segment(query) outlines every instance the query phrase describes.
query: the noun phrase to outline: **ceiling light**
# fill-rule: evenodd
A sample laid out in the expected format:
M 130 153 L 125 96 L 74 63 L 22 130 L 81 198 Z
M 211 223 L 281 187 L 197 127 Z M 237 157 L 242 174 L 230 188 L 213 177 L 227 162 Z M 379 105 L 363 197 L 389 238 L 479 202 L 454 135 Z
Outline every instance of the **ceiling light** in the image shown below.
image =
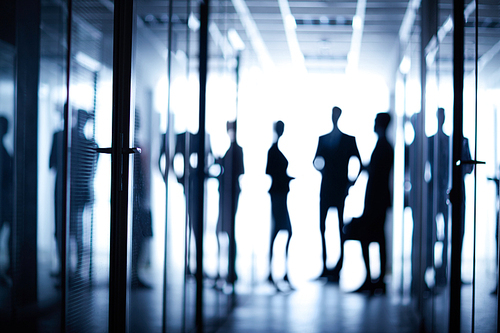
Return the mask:
M 75 56 L 75 60 L 82 66 L 93 72 L 95 72 L 99 71 L 101 67 L 101 63 L 84 53 L 79 51 Z
M 231 45 L 234 49 L 240 51 L 245 49 L 245 45 L 238 33 L 234 28 L 230 28 L 228 31 L 228 38 Z
M 329 24 L 330 21 L 328 17 L 324 16 L 321 16 L 319 19 L 321 24 Z
M 193 13 L 194 12 L 191 12 L 188 19 L 188 27 L 193 31 L 198 31 L 198 30 L 200 27 L 200 22 Z
M 285 25 L 287 29 L 296 29 L 297 27 L 296 21 L 294 16 L 290 14 L 291 15 L 287 15 L 285 19 Z
M 352 25 L 353 29 L 356 30 L 360 30 L 364 27 L 362 27 L 362 22 L 361 18 L 357 15 L 356 14 L 353 18 Z

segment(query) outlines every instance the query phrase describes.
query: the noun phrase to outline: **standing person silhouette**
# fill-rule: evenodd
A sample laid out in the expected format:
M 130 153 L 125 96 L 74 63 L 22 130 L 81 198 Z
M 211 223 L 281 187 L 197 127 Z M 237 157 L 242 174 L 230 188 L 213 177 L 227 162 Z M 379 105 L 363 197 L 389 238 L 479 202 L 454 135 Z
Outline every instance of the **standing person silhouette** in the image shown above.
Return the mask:
M 344 207 L 349 188 L 355 181 L 349 180 L 348 173 L 348 168 L 352 157 L 357 158 L 361 166 L 361 158 L 357 147 L 355 138 L 345 134 L 338 129 L 338 121 L 342 112 L 339 107 L 333 107 L 332 112 L 332 116 L 333 128 L 331 132 L 319 138 L 317 149 L 314 161 L 314 166 L 322 173 L 322 179 L 320 193 L 320 228 L 322 244 L 323 266 L 323 270 L 320 277 L 327 277 L 329 281 L 338 282 L 340 273 L 343 263 L 345 239 L 342 232 L 344 221 Z M 325 237 L 326 225 L 326 221 L 328 210 L 332 207 L 337 208 L 339 225 L 340 243 L 340 257 L 336 265 L 333 269 L 328 269 L 326 264 L 327 260 L 327 249 Z
M 367 273 L 365 281 L 362 285 L 356 292 L 365 291 L 373 292 L 377 289 L 381 289 L 384 293 L 386 288 L 384 280 L 386 271 L 387 254 L 386 253 L 386 242 L 384 230 L 387 209 L 392 206 L 391 193 L 390 187 L 391 181 L 391 172 L 394 160 L 394 150 L 392 146 L 388 141 L 386 135 L 386 131 L 391 118 L 388 113 L 378 113 L 375 120 L 374 130 L 378 137 L 376 145 L 372 153 L 369 166 L 365 167 L 368 172 L 368 179 L 366 187 L 364 208 L 363 215 L 359 218 L 354 219 L 345 227 L 345 237 L 349 239 L 360 239 L 364 262 Z M 379 243 L 380 263 L 380 275 L 376 282 L 372 282 L 369 259 L 369 243 L 374 242 Z
M 284 124 L 281 120 L 275 123 L 274 129 L 276 134 L 276 140 L 271 147 L 268 152 L 266 172 L 271 178 L 272 182 L 269 192 L 271 199 L 271 210 L 272 214 L 271 225 L 269 267 L 269 273 L 268 280 L 275 285 L 276 285 L 272 275 L 272 270 L 273 248 L 274 242 L 279 231 L 283 230 L 288 232 L 285 253 L 285 274 L 283 279 L 289 283 L 288 274 L 288 251 L 290 242 L 292 235 L 292 231 L 290 219 L 287 206 L 287 197 L 290 189 L 289 184 L 293 177 L 288 176 L 287 171 L 288 161 L 280 150 L 278 146 L 279 141 L 284 131 Z
M 236 121 L 227 123 L 227 132 L 231 141 L 230 146 L 223 157 L 215 162 L 221 166 L 221 171 L 218 177 L 219 185 L 219 215 L 216 230 L 219 255 L 220 257 L 220 237 L 222 233 L 226 233 L 229 241 L 228 256 L 228 274 L 226 280 L 229 284 L 233 284 L 237 280 L 237 276 L 235 267 L 236 257 L 235 224 L 235 217 L 241 190 L 239 182 L 240 175 L 244 174 L 243 151 L 236 141 Z

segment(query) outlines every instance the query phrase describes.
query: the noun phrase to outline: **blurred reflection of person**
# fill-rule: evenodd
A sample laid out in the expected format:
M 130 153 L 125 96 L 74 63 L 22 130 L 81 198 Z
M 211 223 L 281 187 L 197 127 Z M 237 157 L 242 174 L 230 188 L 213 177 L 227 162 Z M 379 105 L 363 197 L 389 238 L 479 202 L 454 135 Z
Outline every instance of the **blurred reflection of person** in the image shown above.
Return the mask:
M 49 161 L 49 168 L 54 170 L 55 172 L 54 205 L 54 209 L 55 235 L 57 255 L 57 260 L 59 264 L 59 270 L 61 266 L 62 250 L 61 244 L 62 240 L 62 227 L 64 219 L 62 208 L 63 202 L 63 151 L 64 131 L 61 130 L 54 133 L 53 136 L 51 151 Z M 60 271 L 52 274 L 55 276 L 60 276 Z
M 217 178 L 219 182 L 219 215 L 216 230 L 219 255 L 220 256 L 221 245 L 220 238 L 223 233 L 227 234 L 229 242 L 228 255 L 228 275 L 226 280 L 229 284 L 233 284 L 237 279 L 236 268 L 235 270 L 236 254 L 235 225 L 235 217 L 238 205 L 239 197 L 241 190 L 239 181 L 242 174 L 244 174 L 243 151 L 236 141 L 236 121 L 227 123 L 227 130 L 230 140 L 230 146 L 223 157 L 215 161 L 222 168 Z
M 84 249 L 83 235 L 84 225 L 85 222 L 83 217 L 84 209 L 93 203 L 94 194 L 93 191 L 93 182 L 97 160 L 96 143 L 92 140 L 87 138 L 85 134 L 85 129 L 88 119 L 93 116 L 81 109 L 77 111 L 76 124 L 72 130 L 71 135 L 71 149 L 70 188 L 70 226 L 69 231 L 70 239 L 74 239 L 76 243 L 77 261 L 76 272 L 76 276 L 81 275 L 82 269 Z
M 134 139 L 134 147 L 141 147 L 141 152 L 133 155 L 134 162 L 133 202 L 132 248 L 131 273 L 131 284 L 132 288 L 152 288 L 141 279 L 139 272 L 139 261 L 144 254 L 147 240 L 153 236 L 152 221 L 152 216 L 150 206 L 150 177 L 147 148 L 141 146 L 139 138 L 141 122 L 140 117 L 139 110 L 136 110 L 135 116 Z
M 174 162 L 174 170 L 178 183 L 183 184 L 186 204 L 186 212 L 190 229 L 193 233 L 195 244 L 201 235 L 199 235 L 199 223 L 203 223 L 200 219 L 197 207 L 199 194 L 198 189 L 198 177 L 197 173 L 198 159 L 199 133 L 194 134 L 187 131 L 176 135 L 176 143 L 174 155 L 172 162 Z M 205 142 L 205 158 L 206 164 L 204 168 L 206 176 L 209 165 L 210 167 L 213 163 L 213 157 L 210 146 L 210 139 L 207 135 Z M 177 170 L 175 160 L 180 159 L 180 164 L 184 166 L 184 170 Z M 189 260 L 191 255 L 188 253 L 187 273 L 191 275 Z
M 329 281 L 338 282 L 341 268 L 343 264 L 344 250 L 344 244 L 345 240 L 343 236 L 342 230 L 344 223 L 344 208 L 345 200 L 348 194 L 349 187 L 353 185 L 354 181 L 349 180 L 348 173 L 348 168 L 352 157 L 356 158 L 361 166 L 361 158 L 357 147 L 355 138 L 345 134 L 338 129 L 338 121 L 342 112 L 339 107 L 332 108 L 332 116 L 333 128 L 331 132 L 319 138 L 317 149 L 314 161 L 314 165 L 321 173 L 322 177 L 320 193 L 320 228 L 322 244 L 323 270 L 320 277 L 327 277 Z M 340 257 L 334 269 L 327 269 L 327 249 L 325 236 L 326 228 L 326 221 L 328 210 L 332 207 L 336 207 L 338 216 L 340 240 Z
M 412 278 L 411 281 L 411 294 L 414 295 L 418 294 L 420 282 L 424 281 L 425 270 L 422 270 L 417 263 L 420 262 L 422 252 L 421 249 L 425 245 L 420 236 L 422 232 L 422 226 L 420 222 L 426 220 L 422 218 L 418 203 L 421 199 L 418 191 L 418 166 L 421 162 L 420 153 L 421 134 L 419 124 L 420 113 L 416 113 L 411 116 L 409 123 L 414 132 L 413 140 L 405 145 L 405 191 L 404 206 L 411 209 L 413 228 L 412 238 L 411 269 Z M 422 177 L 423 180 L 423 172 Z
M 283 230 L 287 232 L 287 239 L 285 251 L 285 270 L 284 281 L 289 283 L 288 272 L 288 254 L 289 246 L 292 235 L 292 229 L 287 204 L 287 198 L 290 188 L 289 184 L 292 179 L 287 173 L 288 161 L 280 150 L 278 146 L 279 141 L 284 131 L 284 124 L 281 120 L 275 123 L 274 129 L 276 134 L 276 140 L 268 151 L 266 173 L 272 178 L 272 183 L 269 192 L 271 199 L 271 214 L 272 212 L 269 258 L 269 273 L 268 280 L 274 285 L 276 285 L 272 275 L 273 248 L 276 237 L 279 231 Z
M 12 231 L 13 209 L 13 174 L 13 158 L 4 146 L 4 138 L 8 131 L 9 124 L 8 120 L 4 116 L 0 116 L 0 197 L 0 233 L 5 225 L 9 230 L 9 234 L 7 247 L 9 262 L 9 267 L 0 272 L 0 284 L 8 286 L 12 285 L 13 253 L 12 254 L 13 246 Z
M 436 275 L 436 285 L 445 285 L 447 282 L 447 276 L 446 272 L 448 253 L 448 218 L 449 220 L 448 200 L 450 169 L 450 137 L 444 133 L 443 128 L 445 120 L 445 110 L 439 107 L 437 111 L 438 127 L 437 133 L 428 138 L 428 160 L 432 177 L 428 184 L 427 208 L 428 212 L 427 223 L 428 227 L 427 238 L 428 245 L 427 254 L 427 267 L 434 267 L 434 252 L 436 242 L 441 242 L 443 246 L 440 256 L 441 265 L 435 267 Z M 442 214 L 444 224 L 439 228 L 437 217 Z
M 368 171 L 368 179 L 366 187 L 364 209 L 362 217 L 353 219 L 344 229 L 346 238 L 360 240 L 366 271 L 366 279 L 360 288 L 355 291 L 366 291 L 373 292 L 378 289 L 385 293 L 386 287 L 384 280 L 386 271 L 387 254 L 386 253 L 386 240 L 384 230 L 387 210 L 392 206 L 391 193 L 390 187 L 391 183 L 391 171 L 393 166 L 394 156 L 394 150 L 392 146 L 388 141 L 386 135 L 386 131 L 391 118 L 388 113 L 380 113 L 376 115 L 374 130 L 378 137 L 376 145 L 372 153 L 369 166 L 363 168 Z M 379 245 L 380 265 L 380 277 L 374 282 L 372 282 L 369 258 L 369 244 L 376 241 Z

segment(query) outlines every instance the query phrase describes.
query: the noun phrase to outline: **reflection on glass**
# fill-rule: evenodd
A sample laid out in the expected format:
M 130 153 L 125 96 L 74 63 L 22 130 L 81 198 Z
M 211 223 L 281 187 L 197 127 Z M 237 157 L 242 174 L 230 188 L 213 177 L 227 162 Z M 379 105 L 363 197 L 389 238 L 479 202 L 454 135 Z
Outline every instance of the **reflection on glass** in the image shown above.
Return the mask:
M 11 290 L 13 283 L 13 228 L 13 174 L 13 162 L 12 153 L 13 131 L 12 121 L 14 114 L 14 48 L 0 40 L 0 99 L 3 103 L 0 103 L 0 314 L 0 322 L 4 316 L 9 317 L 12 303 L 11 296 Z

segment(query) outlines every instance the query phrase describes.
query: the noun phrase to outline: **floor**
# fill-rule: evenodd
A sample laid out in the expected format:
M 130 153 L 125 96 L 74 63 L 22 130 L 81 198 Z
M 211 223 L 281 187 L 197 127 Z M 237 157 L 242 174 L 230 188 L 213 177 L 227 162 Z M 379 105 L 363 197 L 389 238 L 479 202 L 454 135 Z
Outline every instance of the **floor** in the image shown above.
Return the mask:
M 346 289 L 344 284 L 327 283 L 323 280 L 309 281 L 296 286 L 292 291 L 285 282 L 279 283 L 280 291 L 266 281 L 260 281 L 251 288 L 237 288 L 233 299 L 230 289 L 215 288 L 212 280 L 207 279 L 205 283 L 204 305 L 204 332 L 229 333 L 235 332 L 252 333 L 262 332 L 271 333 L 277 332 L 290 333 L 300 332 L 315 333 L 331 332 L 354 333 L 405 333 L 420 332 L 415 303 L 404 297 L 397 288 L 388 287 L 386 294 L 375 294 L 353 293 Z M 132 289 L 130 293 L 129 310 L 129 332 L 161 332 L 165 323 L 167 332 L 195 332 L 195 280 L 188 277 L 185 289 L 173 279 L 169 280 L 166 304 L 163 303 L 163 282 L 152 283 L 150 289 Z M 462 307 L 461 332 L 473 332 L 477 333 L 496 332 L 497 296 L 491 294 L 494 284 L 493 275 L 479 272 L 476 282 L 474 322 L 474 331 L 472 327 L 472 284 L 464 284 L 462 288 Z M 91 304 L 92 308 L 88 312 L 77 306 L 71 306 L 68 312 L 68 319 L 75 310 L 75 323 L 79 323 L 75 331 L 88 332 L 107 332 L 108 285 L 105 280 L 96 279 L 91 287 L 83 289 L 78 298 L 82 305 Z M 60 292 L 55 283 L 57 279 L 49 275 L 50 269 L 39 275 L 40 306 L 42 311 L 38 313 L 38 332 L 60 332 L 60 309 L 58 299 Z M 423 305 L 427 332 L 447 332 L 449 297 L 448 290 L 436 288 L 433 294 L 426 295 Z M 8 305 L 6 289 L 3 285 L 0 289 L 0 300 Z M 35 315 L 25 317 L 35 319 Z M 86 318 L 80 318 L 84 312 Z
M 396 295 L 389 290 L 386 295 L 372 295 L 342 291 L 337 284 L 330 284 L 319 281 L 314 281 L 294 291 L 286 292 L 257 292 L 238 304 L 229 317 L 217 331 L 217 333 L 240 332 L 252 333 L 261 332 L 281 332 L 285 333 L 304 332 L 316 333 L 327 332 L 342 332 L 349 333 L 359 332 L 368 333 L 372 332 L 395 333 L 418 332 L 418 322 L 409 305 L 403 305 Z
M 271 333 L 279 332 L 288 333 L 302 332 L 315 333 L 332 332 L 355 333 L 406 333 L 419 332 L 419 321 L 414 310 L 416 304 L 402 300 L 399 291 L 389 288 L 385 295 L 379 294 L 372 295 L 346 291 L 337 284 L 331 284 L 324 281 L 311 281 L 291 291 L 280 284 L 282 291 L 277 291 L 270 283 L 262 282 L 251 290 L 235 294 L 233 311 L 230 306 L 233 299 L 228 292 L 213 288 L 207 281 L 205 292 L 205 327 L 204 332 L 227 333 L 237 332 L 252 333 L 262 332 Z M 129 332 L 162 332 L 163 316 L 162 286 L 154 286 L 153 289 L 144 289 L 132 290 L 130 295 Z M 194 325 L 194 289 L 195 285 L 194 281 L 188 281 L 186 291 L 176 288 L 172 288 L 167 298 L 166 323 L 167 332 L 196 332 Z M 476 294 L 476 303 L 474 333 L 496 332 L 497 297 L 491 294 L 491 289 L 488 283 L 478 283 Z M 427 332 L 447 332 L 448 315 L 446 311 L 448 300 L 447 290 L 443 289 L 427 299 L 425 305 Z M 107 332 L 107 285 L 95 285 L 90 294 L 93 300 L 92 323 L 86 329 L 82 326 L 76 331 L 89 332 Z M 60 320 L 57 302 L 45 302 L 46 309 L 38 319 L 38 332 L 58 332 Z M 462 332 L 472 332 L 471 297 L 472 286 L 465 284 L 462 290 Z

